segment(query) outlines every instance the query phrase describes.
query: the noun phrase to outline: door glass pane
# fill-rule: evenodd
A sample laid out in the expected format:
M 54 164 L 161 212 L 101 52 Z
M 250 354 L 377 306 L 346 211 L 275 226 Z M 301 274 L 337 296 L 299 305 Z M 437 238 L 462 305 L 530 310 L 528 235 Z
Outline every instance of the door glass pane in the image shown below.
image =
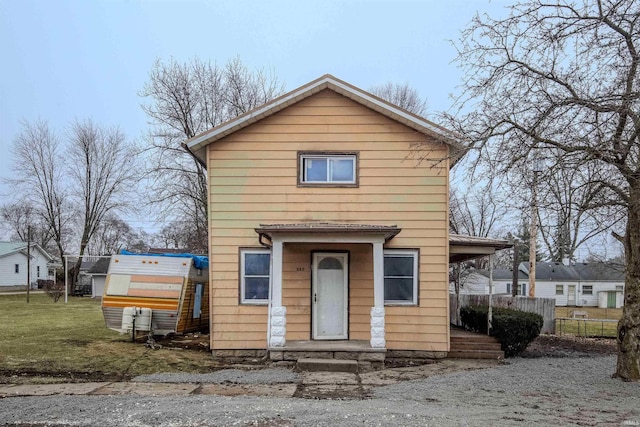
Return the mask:
M 341 263 L 338 259 L 330 257 L 328 258 L 324 258 L 318 265 L 318 269 L 333 270 L 342 270 L 343 268 Z
M 268 276 L 270 268 L 270 254 L 266 253 L 262 254 L 248 253 L 245 256 L 245 275 L 264 275 Z
M 305 181 L 314 182 L 327 182 L 327 159 L 307 158 L 304 159 L 305 175 Z
M 354 182 L 354 162 L 353 158 L 341 159 L 335 159 L 331 159 L 331 181 Z

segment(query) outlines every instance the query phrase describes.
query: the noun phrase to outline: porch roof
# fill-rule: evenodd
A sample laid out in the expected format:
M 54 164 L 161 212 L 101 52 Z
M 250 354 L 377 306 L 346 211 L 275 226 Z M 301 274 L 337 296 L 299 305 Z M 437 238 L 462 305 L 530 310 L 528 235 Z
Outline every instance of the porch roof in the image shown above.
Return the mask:
M 347 235 L 364 234 L 381 236 L 386 241 L 397 235 L 402 230 L 395 225 L 388 226 L 386 225 L 375 225 L 344 223 L 315 222 L 311 223 L 281 224 L 262 224 L 254 230 L 259 234 L 272 238 L 274 234 L 284 235 L 299 234 L 316 234 L 327 235 L 334 234 Z
M 506 240 L 502 240 L 479 237 L 454 234 L 449 234 L 449 263 L 460 262 L 493 254 L 498 250 L 510 248 L 514 245 Z

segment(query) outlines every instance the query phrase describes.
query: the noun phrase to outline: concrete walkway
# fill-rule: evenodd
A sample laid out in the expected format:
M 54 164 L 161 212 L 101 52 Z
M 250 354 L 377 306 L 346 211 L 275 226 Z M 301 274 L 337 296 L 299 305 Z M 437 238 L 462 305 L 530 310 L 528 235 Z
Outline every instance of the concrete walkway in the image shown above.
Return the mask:
M 226 381 L 219 383 L 198 382 L 197 377 L 193 382 L 185 383 L 147 382 L 102 382 L 39 384 L 0 384 L 0 398 L 23 396 L 85 395 L 98 396 L 134 395 L 141 396 L 176 396 L 199 395 L 241 396 L 298 397 L 323 398 L 364 398 L 369 396 L 375 387 L 394 384 L 404 381 L 424 378 L 456 372 L 488 368 L 496 366 L 502 362 L 495 360 L 456 360 L 446 359 L 434 363 L 412 367 L 392 368 L 364 373 L 334 372 L 300 372 L 290 382 L 274 384 L 248 384 L 239 379 L 233 383 Z

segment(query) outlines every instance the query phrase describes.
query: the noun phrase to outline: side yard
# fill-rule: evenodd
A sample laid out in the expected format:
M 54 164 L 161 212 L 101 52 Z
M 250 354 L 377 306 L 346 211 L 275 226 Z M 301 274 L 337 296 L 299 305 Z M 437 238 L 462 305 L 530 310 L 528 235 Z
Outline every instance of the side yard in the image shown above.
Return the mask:
M 151 349 L 144 345 L 145 338 L 140 338 L 140 342 L 132 343 L 130 336 L 120 334 L 105 327 L 99 300 L 87 298 L 70 297 L 67 305 L 60 301 L 55 303 L 44 294 L 32 295 L 30 303 L 26 304 L 25 295 L 0 295 L 0 321 L 2 336 L 0 343 L 0 382 L 19 382 L 21 376 L 34 377 L 35 382 L 40 375 L 43 382 L 60 381 L 75 381 L 126 380 L 134 376 L 161 371 L 186 372 L 210 372 L 218 367 L 205 347 L 200 351 L 182 348 L 178 345 L 164 346 L 160 349 Z
M 561 335 L 565 334 L 592 337 L 616 337 L 617 331 L 617 322 L 601 322 L 597 320 L 620 320 L 622 313 L 622 309 L 589 307 L 556 307 L 555 311 L 556 323 L 556 334 Z M 570 320 L 559 320 L 559 318 L 570 318 Z M 579 317 L 573 318 L 575 312 Z

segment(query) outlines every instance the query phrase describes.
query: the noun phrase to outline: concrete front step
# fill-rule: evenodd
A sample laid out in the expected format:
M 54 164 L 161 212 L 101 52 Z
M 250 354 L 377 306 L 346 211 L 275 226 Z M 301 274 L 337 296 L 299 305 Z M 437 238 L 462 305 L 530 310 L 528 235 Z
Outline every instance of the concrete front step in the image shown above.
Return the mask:
M 450 335 L 450 342 L 477 342 L 494 343 L 498 342 L 496 338 L 490 336 L 478 334 L 473 336 L 467 335 L 462 336 Z
M 473 359 L 504 359 L 504 351 L 486 350 L 461 350 L 459 351 L 450 351 L 448 354 L 448 358 Z
M 303 358 L 297 360 L 297 369 L 301 371 L 318 372 L 316 371 L 337 372 L 343 372 L 358 373 L 358 361 L 354 360 L 350 360 L 310 358 Z

